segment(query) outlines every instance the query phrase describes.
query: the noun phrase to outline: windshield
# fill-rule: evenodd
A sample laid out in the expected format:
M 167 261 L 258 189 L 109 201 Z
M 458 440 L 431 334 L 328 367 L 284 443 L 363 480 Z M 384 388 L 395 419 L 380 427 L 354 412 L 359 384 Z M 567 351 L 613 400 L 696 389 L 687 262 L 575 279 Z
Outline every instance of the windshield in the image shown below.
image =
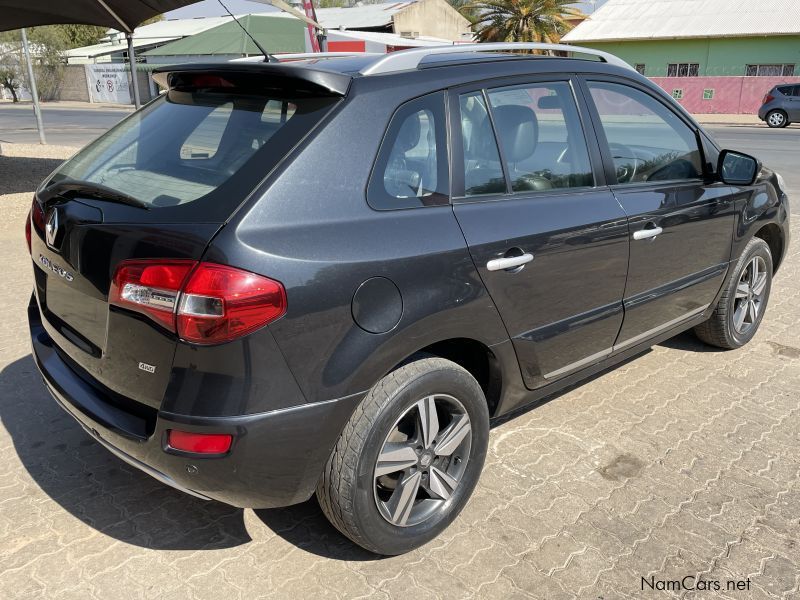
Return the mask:
M 205 206 L 204 217 L 213 214 L 224 220 L 269 171 L 319 120 L 336 100 L 332 98 L 309 97 L 291 98 L 238 93 L 225 90 L 180 91 L 172 90 L 121 122 L 58 169 L 45 186 L 45 190 L 71 182 L 98 185 L 129 197 L 150 208 L 197 210 Z M 228 187 L 238 187 L 238 194 Z

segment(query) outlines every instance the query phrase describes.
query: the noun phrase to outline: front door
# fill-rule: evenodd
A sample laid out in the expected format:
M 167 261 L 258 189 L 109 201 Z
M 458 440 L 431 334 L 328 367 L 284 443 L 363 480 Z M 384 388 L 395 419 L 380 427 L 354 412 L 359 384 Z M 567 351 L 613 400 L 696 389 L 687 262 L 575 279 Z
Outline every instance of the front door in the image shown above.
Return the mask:
M 628 229 L 625 213 L 604 181 L 602 172 L 595 173 L 591 165 L 600 166 L 599 150 L 594 139 L 587 143 L 581 122 L 589 117 L 580 107 L 569 78 L 528 81 L 523 84 L 485 90 L 467 88 L 451 95 L 454 195 L 454 209 L 478 271 L 502 317 L 515 348 L 527 387 L 538 388 L 609 356 L 622 322 L 622 302 L 628 259 Z
M 601 144 L 605 154 L 610 178 L 617 177 L 611 188 L 628 216 L 631 237 L 629 270 L 624 299 L 625 319 L 614 350 L 622 350 L 701 314 L 712 303 L 724 280 L 730 258 L 734 219 L 732 190 L 728 185 L 708 182 L 704 155 L 693 127 L 663 102 L 643 89 L 611 80 L 586 81 Z

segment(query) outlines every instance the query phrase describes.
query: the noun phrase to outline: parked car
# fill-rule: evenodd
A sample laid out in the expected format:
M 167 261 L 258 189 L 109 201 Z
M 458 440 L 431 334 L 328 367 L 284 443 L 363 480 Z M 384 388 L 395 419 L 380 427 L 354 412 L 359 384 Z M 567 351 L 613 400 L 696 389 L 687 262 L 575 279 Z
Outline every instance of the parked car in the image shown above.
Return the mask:
M 167 91 L 64 163 L 37 189 L 27 227 L 36 286 L 28 310 L 34 358 L 52 395 L 98 442 L 129 464 L 186 493 L 240 507 L 266 508 L 300 503 L 316 493 L 324 513 L 343 534 L 373 552 L 390 555 L 408 551 L 436 537 L 459 514 L 476 486 L 486 456 L 491 418 L 507 415 L 688 329 L 718 348 L 739 348 L 754 336 L 767 308 L 773 276 L 789 246 L 788 201 L 781 177 L 744 153 L 721 149 L 689 115 L 659 88 L 611 54 L 569 47 L 584 59 L 512 53 L 516 49 L 551 49 L 563 46 L 492 44 L 403 51 L 381 56 L 315 58 L 287 63 L 233 63 L 163 67 L 154 76 Z
M 774 128 L 780 128 L 785 127 L 794 122 L 800 121 L 800 84 L 793 85 L 778 85 L 774 87 L 765 95 L 758 113 L 759 119 L 766 122 L 769 127 Z

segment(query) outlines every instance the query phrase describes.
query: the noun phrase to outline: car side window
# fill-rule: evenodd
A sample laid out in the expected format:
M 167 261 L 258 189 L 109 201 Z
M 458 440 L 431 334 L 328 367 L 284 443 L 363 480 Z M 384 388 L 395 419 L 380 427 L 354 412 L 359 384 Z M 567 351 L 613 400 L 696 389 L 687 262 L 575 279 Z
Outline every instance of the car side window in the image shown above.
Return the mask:
M 501 146 L 513 192 L 545 191 L 555 189 L 592 186 L 594 182 L 586 143 L 571 86 L 566 82 L 551 82 L 487 90 L 495 127 Z
M 701 155 L 695 134 L 677 115 L 653 97 L 637 89 L 621 84 L 602 82 L 589 82 L 588 85 L 602 125 L 616 170 L 618 184 L 627 184 L 654 181 L 692 180 L 702 177 L 703 170 Z
M 446 148 L 446 129 L 443 93 L 437 93 L 410 101 L 399 108 L 392 119 L 380 149 L 367 191 L 367 201 L 374 209 L 383 210 L 449 204 L 449 181 Z
M 488 111 L 481 91 L 463 94 L 459 97 L 463 151 L 463 159 L 465 196 L 474 196 L 503 193 L 507 191 L 506 183 L 501 164 L 499 152 Z

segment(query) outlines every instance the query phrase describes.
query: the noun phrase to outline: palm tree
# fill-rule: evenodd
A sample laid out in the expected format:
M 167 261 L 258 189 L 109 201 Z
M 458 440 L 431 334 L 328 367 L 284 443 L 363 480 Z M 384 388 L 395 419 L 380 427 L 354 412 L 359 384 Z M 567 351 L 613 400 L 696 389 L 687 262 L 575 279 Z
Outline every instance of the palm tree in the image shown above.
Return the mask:
M 459 10 L 473 22 L 477 40 L 481 42 L 538 42 L 555 43 L 573 27 L 567 19 L 581 17 L 580 11 L 569 6 L 575 0 L 475 0 L 459 7 Z

